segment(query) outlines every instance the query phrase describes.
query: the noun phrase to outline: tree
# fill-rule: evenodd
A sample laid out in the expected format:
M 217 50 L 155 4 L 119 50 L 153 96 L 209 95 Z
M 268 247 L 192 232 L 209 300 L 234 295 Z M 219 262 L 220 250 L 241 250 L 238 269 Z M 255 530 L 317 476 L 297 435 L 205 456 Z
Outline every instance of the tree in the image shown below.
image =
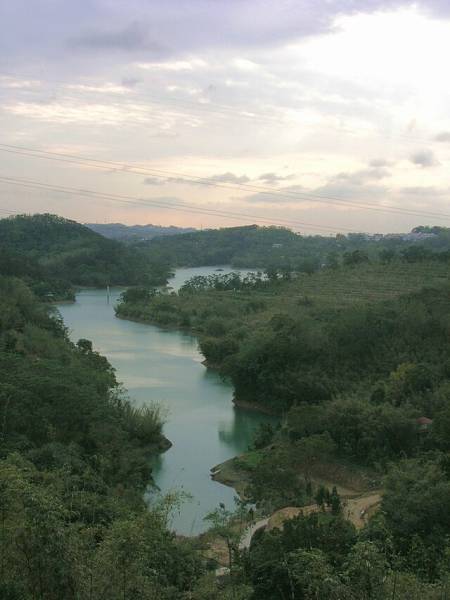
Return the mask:
M 439 565 L 445 555 L 447 543 L 445 537 L 450 535 L 450 481 L 443 471 L 439 462 L 431 460 L 409 459 L 400 462 L 391 468 L 385 482 L 385 491 L 382 502 L 382 509 L 385 514 L 386 524 L 391 533 L 395 551 L 413 566 L 414 571 L 432 582 L 439 572 Z
M 287 566 L 288 574 L 291 584 L 292 598 L 301 598 L 305 600 L 334 599 L 341 599 L 344 586 L 328 561 L 325 553 L 320 550 L 316 549 L 307 550 L 303 549 L 298 549 L 288 554 Z
M 233 579 L 234 575 L 234 570 L 239 554 L 239 545 L 245 526 L 247 514 L 242 505 L 237 511 L 233 512 L 229 510 L 221 503 L 218 508 L 208 514 L 205 518 L 211 525 L 210 532 L 216 535 L 225 541 L 228 554 L 228 560 L 231 578 Z
M 341 511 L 341 502 L 339 494 L 338 494 L 336 486 L 333 486 L 332 492 L 330 498 L 331 511 L 333 515 L 338 515 Z
M 355 250 L 351 252 L 345 252 L 343 256 L 343 262 L 344 266 L 352 267 L 360 264 L 369 262 L 369 258 L 366 252 L 359 250 Z
M 315 499 L 318 506 L 323 507 L 324 507 L 326 500 L 326 493 L 327 491 L 325 487 L 326 486 L 320 485 L 315 495 Z
M 345 572 L 345 577 L 351 587 L 358 596 L 370 600 L 385 600 L 384 587 L 384 582 L 387 572 L 387 563 L 385 558 L 374 543 L 370 542 L 357 542 L 351 550 L 348 556 Z
M 383 264 L 387 264 L 391 263 L 394 259 L 396 255 L 396 253 L 394 249 L 388 248 L 383 248 L 380 253 L 379 256 L 380 260 Z

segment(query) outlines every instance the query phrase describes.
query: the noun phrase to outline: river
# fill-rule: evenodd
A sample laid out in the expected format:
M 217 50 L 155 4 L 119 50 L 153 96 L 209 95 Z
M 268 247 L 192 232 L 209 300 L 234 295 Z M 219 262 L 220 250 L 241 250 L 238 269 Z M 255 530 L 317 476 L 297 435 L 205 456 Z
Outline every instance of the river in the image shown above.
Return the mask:
M 192 496 L 173 517 L 172 526 L 177 533 L 194 536 L 208 528 L 203 517 L 223 502 L 229 509 L 234 507 L 234 490 L 211 480 L 210 469 L 217 464 L 245 451 L 251 441 L 253 431 L 262 422 L 274 421 L 270 417 L 234 407 L 232 403 L 233 388 L 231 384 L 203 366 L 196 339 L 189 334 L 162 329 L 154 326 L 115 318 L 114 306 L 122 290 L 111 289 L 111 300 L 108 305 L 105 290 L 83 290 L 76 294 L 77 303 L 58 306 L 73 341 L 83 338 L 91 339 L 95 349 L 108 358 L 132 400 L 138 405 L 159 402 L 167 415 L 163 433 L 173 444 L 172 448 L 154 460 L 153 473 L 155 481 L 162 494 L 174 490 L 184 491 Z M 175 289 L 193 275 L 207 275 L 215 272 L 217 266 L 177 270 L 169 285 Z M 230 268 L 222 267 L 226 273 Z

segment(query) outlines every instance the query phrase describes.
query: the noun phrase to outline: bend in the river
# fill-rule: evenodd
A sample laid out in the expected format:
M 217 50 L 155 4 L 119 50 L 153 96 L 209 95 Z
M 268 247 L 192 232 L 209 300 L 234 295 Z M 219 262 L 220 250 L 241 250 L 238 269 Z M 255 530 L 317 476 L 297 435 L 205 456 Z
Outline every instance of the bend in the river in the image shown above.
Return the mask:
M 270 417 L 234 407 L 232 403 L 233 387 L 202 364 L 203 357 L 198 351 L 196 339 L 186 333 L 161 329 L 155 326 L 115 318 L 113 306 L 122 291 L 113 288 L 109 305 L 105 290 L 85 290 L 77 293 L 77 303 L 58 306 L 73 340 L 84 338 L 92 340 L 95 349 L 106 356 L 117 372 L 117 377 L 124 385 L 133 401 L 141 405 L 158 401 L 167 412 L 167 421 L 163 432 L 173 444 L 171 449 L 155 459 L 153 467 L 154 478 L 162 493 L 177 489 L 191 494 L 192 499 L 184 502 L 179 513 L 174 516 L 173 527 L 179 534 L 194 535 L 208 528 L 202 518 L 222 502 L 232 509 L 235 491 L 210 479 L 211 467 L 245 451 L 251 441 L 253 430 L 262 422 L 272 421 Z M 199 274 L 206 275 L 213 273 L 217 267 L 204 267 L 193 269 L 178 269 L 170 285 L 176 290 L 191 276 Z

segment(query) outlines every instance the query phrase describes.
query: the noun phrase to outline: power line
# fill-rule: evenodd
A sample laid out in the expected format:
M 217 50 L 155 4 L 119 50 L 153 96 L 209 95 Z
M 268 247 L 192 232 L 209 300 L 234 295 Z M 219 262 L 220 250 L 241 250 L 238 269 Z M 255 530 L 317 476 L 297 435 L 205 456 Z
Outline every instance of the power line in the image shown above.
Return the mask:
M 145 200 L 132 196 L 98 192 L 91 190 L 62 186 L 40 182 L 33 180 L 10 177 L 0 175 L 1 182 L 22 187 L 47 191 L 74 194 L 127 204 L 131 204 L 149 208 L 153 207 L 179 211 L 183 212 L 203 214 L 241 220 L 246 219 L 252 222 L 258 221 L 267 224 L 271 224 L 283 226 L 299 227 L 307 229 L 324 230 L 328 233 L 336 233 L 337 229 L 329 226 L 284 219 L 272 219 L 246 213 L 239 213 L 199 207 L 195 205 L 169 203 L 161 201 Z M 346 231 L 350 232 L 353 230 L 346 228 L 340 228 Z
M 440 213 L 415 209 L 408 210 L 390 205 L 381 207 L 372 203 L 351 202 L 341 198 L 309 192 L 275 191 L 267 187 L 250 184 L 232 184 L 220 183 L 208 178 L 189 175 L 180 172 L 151 168 L 137 167 L 127 163 L 57 152 L 46 151 L 24 146 L 19 146 L 0 143 L 0 151 L 18 155 L 83 165 L 103 170 L 108 170 L 112 168 L 119 168 L 126 173 L 141 175 L 153 175 L 174 177 L 180 182 L 193 183 L 231 190 L 239 190 L 293 200 L 305 200 L 321 202 L 327 204 L 339 204 L 363 210 L 368 210 L 385 213 L 402 214 L 433 219 L 450 219 L 450 214 Z

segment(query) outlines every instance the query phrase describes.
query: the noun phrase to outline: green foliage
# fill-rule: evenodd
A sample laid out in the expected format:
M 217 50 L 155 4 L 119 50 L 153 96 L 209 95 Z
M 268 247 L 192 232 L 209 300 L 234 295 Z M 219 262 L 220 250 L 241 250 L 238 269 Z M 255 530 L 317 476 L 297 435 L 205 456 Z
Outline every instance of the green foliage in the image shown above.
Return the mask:
M 136 598 L 177 600 L 192 587 L 203 571 L 202 559 L 189 543 L 179 542 L 167 527 L 167 507 L 156 506 L 149 509 L 144 505 L 143 492 L 151 482 L 150 455 L 164 445 L 161 412 L 157 406 L 134 408 L 117 385 L 114 372 L 106 359 L 93 350 L 91 341 L 83 339 L 72 345 L 61 322 L 48 305 L 40 304 L 22 280 L 0 277 L 0 597 L 29 600 L 37 598 L 80 600 L 96 598 Z
M 341 262 L 345 265 L 353 267 L 379 257 L 383 263 L 389 263 L 396 257 L 405 262 L 418 262 L 430 259 L 441 260 L 448 263 L 450 259 L 450 234 L 448 228 L 435 228 L 431 231 L 414 231 L 412 236 L 369 236 L 362 234 L 337 235 L 336 237 L 304 236 L 280 227 L 261 227 L 252 225 L 248 226 L 198 231 L 167 237 L 156 238 L 142 244 L 157 258 L 175 266 L 197 266 L 231 264 L 235 267 L 250 267 L 264 269 L 269 279 L 274 281 L 280 278 L 289 280 L 294 272 L 312 274 L 323 266 L 333 270 L 338 269 Z M 421 233 L 434 234 L 428 237 L 413 236 Z
M 269 423 L 261 423 L 254 433 L 253 438 L 253 447 L 257 450 L 265 447 L 269 445 L 273 440 L 275 432 L 273 425 Z
M 449 238 L 447 230 L 433 232 L 437 235 L 419 244 L 393 237 L 379 242 L 360 235 L 339 236 L 330 240 L 294 237 L 277 230 L 252 228 L 244 231 L 204 232 L 154 244 L 158 252 L 170 251 L 175 264 L 182 257 L 196 265 L 219 256 L 224 262 L 264 268 L 266 277 L 241 278 L 234 274 L 191 279 L 179 294 L 157 295 L 142 302 L 124 301 L 117 311 L 123 316 L 139 315 L 146 320 L 191 328 L 199 337 L 200 348 L 208 362 L 233 380 L 237 400 L 253 403 L 285 416 L 280 431 L 260 431 L 253 451 L 237 461 L 238 467 L 249 476 L 248 498 L 268 512 L 278 507 L 301 506 L 317 501 L 323 508 L 318 515 L 300 516 L 285 523 L 283 531 L 258 532 L 248 555 L 231 552 L 235 568 L 229 585 L 224 583 L 223 598 L 249 583 L 253 589 L 253 600 L 296 598 L 444 598 L 450 570 L 448 489 L 450 420 L 449 399 L 450 304 L 448 300 Z M 345 519 L 345 504 L 335 487 L 318 486 L 312 475 L 324 468 L 343 465 L 366 472 L 372 486 L 380 486 L 380 474 L 388 472 L 381 511 L 360 534 Z M 434 420 L 424 430 L 418 423 L 422 415 Z M 285 238 L 270 243 L 276 234 Z M 210 598 L 221 597 L 215 589 Z
M 348 556 L 345 572 L 345 578 L 354 590 L 359 590 L 360 595 L 368 600 L 377 599 L 383 600 L 386 596 L 383 584 L 385 579 L 388 565 L 386 559 L 374 543 L 368 542 L 357 542 L 352 548 Z
M 369 258 L 366 252 L 359 250 L 354 250 L 351 252 L 345 252 L 343 256 L 343 262 L 344 266 L 355 266 L 360 264 L 369 262 Z
M 323 514 L 313 514 L 309 516 L 301 515 L 286 522 L 282 531 L 276 530 L 264 533 L 251 547 L 248 569 L 255 591 L 255 599 L 279 599 L 292 597 L 307 598 L 340 598 L 346 588 L 338 572 L 343 571 L 346 557 L 356 542 L 356 533 L 353 527 L 341 518 Z
M 160 261 L 151 260 L 146 253 L 136 248 L 132 250 L 119 242 L 107 239 L 80 224 L 54 215 L 42 214 L 40 215 L 20 215 L 0 220 L 0 234 L 2 253 L 8 255 L 0 260 L 0 273 L 5 275 L 28 276 L 33 283 L 32 287 L 42 297 L 65 299 L 73 299 L 73 294 L 70 290 L 70 284 L 90 286 L 123 285 L 159 285 L 165 283 L 169 274 L 168 266 Z
M 199 336 L 200 347 L 207 361 L 232 379 L 238 400 L 257 403 L 278 414 L 302 402 L 323 404 L 339 394 L 355 393 L 365 400 L 369 390 L 377 403 L 403 404 L 407 400 L 426 415 L 432 417 L 433 394 L 441 384 L 443 373 L 433 365 L 449 350 L 447 332 L 450 320 L 446 292 L 442 285 L 449 268 L 436 267 L 435 290 L 419 290 L 430 270 L 414 264 L 401 276 L 396 264 L 381 268 L 377 265 L 325 271 L 309 276 L 300 275 L 291 281 L 261 279 L 218 276 L 193 278 L 180 294 L 158 295 L 146 302 L 122 301 L 117 310 L 119 316 L 141 319 L 165 325 L 189 327 Z M 401 374 L 404 364 L 412 365 L 403 378 L 396 378 L 396 371 Z M 298 293 L 308 288 L 309 302 L 302 302 L 306 295 Z
M 396 551 L 405 558 L 406 563 L 412 566 L 414 572 L 427 580 L 434 580 L 441 569 L 448 570 L 446 562 L 446 554 L 449 550 L 450 528 L 450 479 L 437 461 L 416 459 L 402 462 L 392 468 L 386 480 L 382 508 L 389 529 L 391 533 Z

